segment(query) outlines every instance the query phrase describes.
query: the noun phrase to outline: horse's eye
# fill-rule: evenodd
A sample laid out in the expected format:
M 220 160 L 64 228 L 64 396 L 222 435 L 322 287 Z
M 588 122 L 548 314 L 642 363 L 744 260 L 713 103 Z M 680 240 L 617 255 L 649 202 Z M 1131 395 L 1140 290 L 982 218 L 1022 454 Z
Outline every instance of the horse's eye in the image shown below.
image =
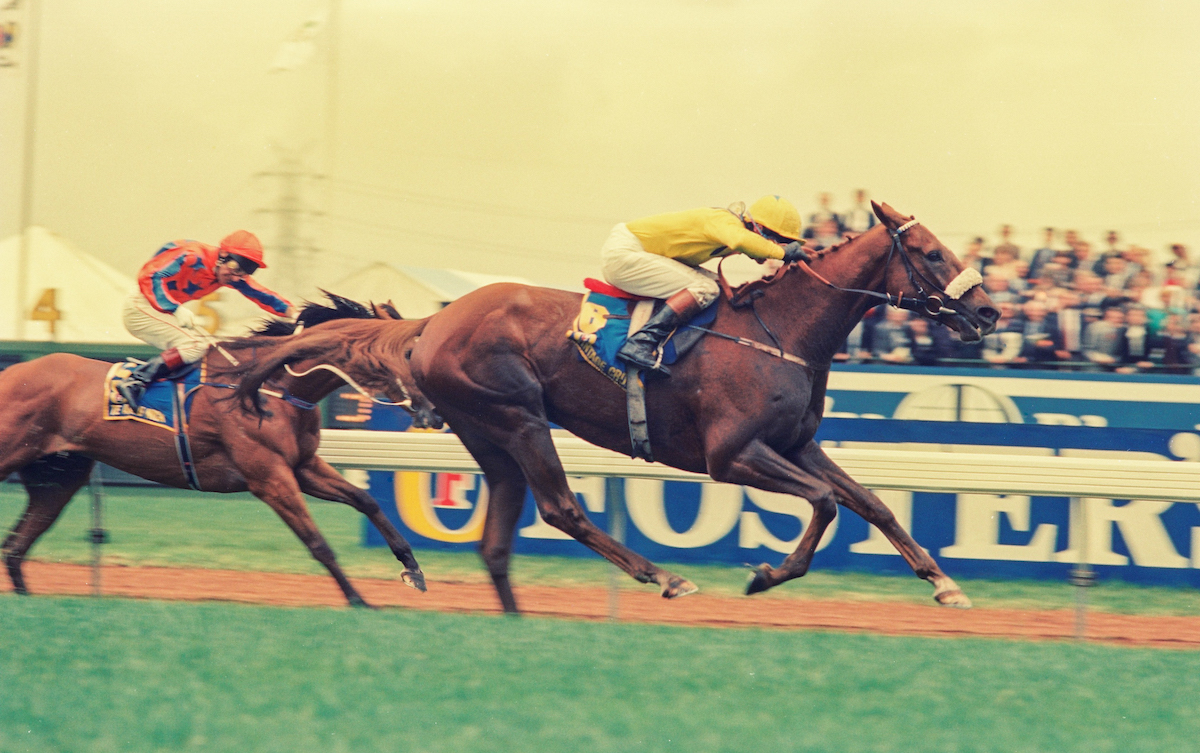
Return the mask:
M 930 252 L 926 256 L 927 259 L 932 262 L 941 262 L 943 257 L 939 250 L 935 250 Z

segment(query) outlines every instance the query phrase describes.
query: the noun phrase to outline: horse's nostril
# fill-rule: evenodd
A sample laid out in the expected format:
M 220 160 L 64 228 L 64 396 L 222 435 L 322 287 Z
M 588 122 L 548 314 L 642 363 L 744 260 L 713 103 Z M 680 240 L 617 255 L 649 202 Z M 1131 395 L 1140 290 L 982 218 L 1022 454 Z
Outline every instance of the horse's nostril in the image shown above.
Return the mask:
M 1000 317 L 1000 312 L 994 308 L 988 307 L 981 307 L 978 311 L 979 316 L 989 323 L 994 323 L 998 321 Z

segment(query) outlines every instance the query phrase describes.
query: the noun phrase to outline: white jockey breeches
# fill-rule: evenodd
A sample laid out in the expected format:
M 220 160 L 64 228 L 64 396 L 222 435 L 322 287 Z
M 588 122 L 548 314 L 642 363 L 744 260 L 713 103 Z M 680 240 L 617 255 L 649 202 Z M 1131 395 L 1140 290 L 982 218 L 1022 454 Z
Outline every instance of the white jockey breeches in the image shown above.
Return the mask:
M 603 275 L 608 282 L 630 293 L 655 298 L 667 298 L 685 289 L 692 293 L 701 307 L 705 307 L 719 296 L 719 288 L 713 273 L 706 269 L 696 268 L 675 260 L 646 251 L 636 236 L 622 223 L 615 226 L 601 250 L 601 267 Z
M 142 293 L 136 291 L 126 299 L 123 309 L 123 321 L 128 331 L 136 337 L 162 350 L 177 348 L 183 363 L 193 363 L 200 360 L 208 349 L 211 340 L 207 333 L 196 325 L 192 312 L 181 307 L 175 314 L 160 312 L 152 306 Z

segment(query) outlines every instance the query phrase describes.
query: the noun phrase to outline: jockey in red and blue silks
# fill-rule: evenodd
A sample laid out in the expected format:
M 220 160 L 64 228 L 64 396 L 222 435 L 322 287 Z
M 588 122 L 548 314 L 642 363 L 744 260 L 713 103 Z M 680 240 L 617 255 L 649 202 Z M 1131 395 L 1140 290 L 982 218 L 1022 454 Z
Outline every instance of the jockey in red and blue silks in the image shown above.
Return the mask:
M 239 229 L 223 239 L 218 247 L 188 240 L 178 240 L 166 244 L 142 267 L 138 275 L 138 290 L 127 299 L 122 319 L 131 334 L 163 350 L 161 354 L 141 365 L 115 386 L 130 406 L 136 408 L 147 385 L 154 380 L 202 358 L 212 340 L 197 327 L 192 312 L 181 305 L 199 299 L 222 287 L 233 287 L 270 314 L 291 318 L 294 312 L 290 302 L 251 279 L 251 274 L 264 266 L 262 245 L 252 233 Z

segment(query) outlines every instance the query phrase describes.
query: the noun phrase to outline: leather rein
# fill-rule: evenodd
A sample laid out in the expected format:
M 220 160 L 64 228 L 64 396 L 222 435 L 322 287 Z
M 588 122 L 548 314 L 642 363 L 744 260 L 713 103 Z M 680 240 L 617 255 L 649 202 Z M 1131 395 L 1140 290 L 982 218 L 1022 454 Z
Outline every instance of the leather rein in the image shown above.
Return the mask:
M 865 295 L 877 298 L 894 307 L 915 312 L 923 316 L 934 319 L 944 311 L 955 311 L 954 306 L 964 293 L 983 283 L 977 270 L 968 266 L 944 288 L 919 271 L 904 251 L 901 235 L 921 223 L 913 218 L 893 231 L 889 229 L 891 244 L 884 266 L 886 270 L 897 256 L 902 260 L 910 283 L 916 288 L 916 297 L 862 289 L 844 288 L 833 283 L 803 261 L 794 262 L 795 265 L 823 284 L 838 291 Z M 780 341 L 759 316 L 753 304 L 755 300 L 765 294 L 761 287 L 734 292 L 718 264 L 718 282 L 723 293 L 733 308 L 749 307 L 764 330 L 775 344 L 774 348 L 749 339 L 725 334 L 706 328 L 687 325 L 705 332 L 810 368 L 811 364 L 804 359 L 784 351 Z M 921 282 L 933 289 L 934 293 L 927 293 Z M 837 250 L 838 245 L 829 250 Z

